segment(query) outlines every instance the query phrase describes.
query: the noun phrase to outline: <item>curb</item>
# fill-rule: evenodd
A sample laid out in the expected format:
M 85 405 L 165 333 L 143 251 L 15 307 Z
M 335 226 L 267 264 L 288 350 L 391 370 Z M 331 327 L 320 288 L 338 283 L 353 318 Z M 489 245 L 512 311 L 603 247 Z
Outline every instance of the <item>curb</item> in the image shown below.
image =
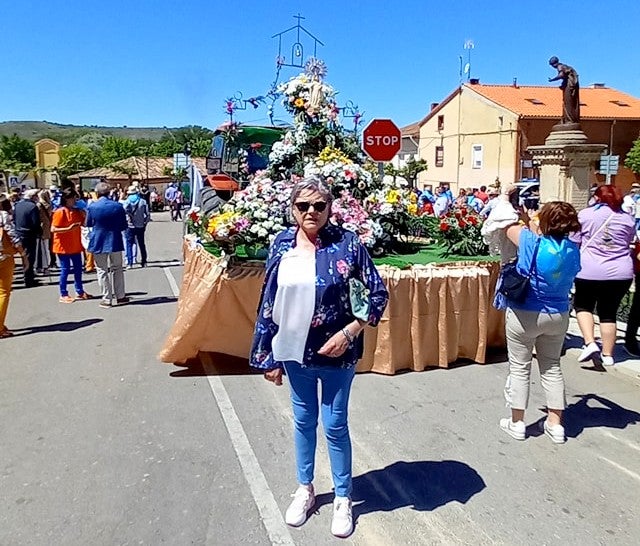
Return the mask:
M 630 362 L 624 362 L 618 363 L 611 367 L 607 369 L 607 373 L 612 373 L 615 375 L 622 376 L 626 379 L 631 379 L 635 385 L 640 387 L 640 361 L 634 361 Z

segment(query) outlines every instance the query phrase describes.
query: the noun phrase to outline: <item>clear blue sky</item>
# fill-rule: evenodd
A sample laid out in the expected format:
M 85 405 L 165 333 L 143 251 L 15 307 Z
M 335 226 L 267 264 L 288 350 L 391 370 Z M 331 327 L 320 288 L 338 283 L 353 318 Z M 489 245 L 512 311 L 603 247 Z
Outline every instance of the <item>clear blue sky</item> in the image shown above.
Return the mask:
M 545 84 L 554 71 L 546 63 L 552 54 L 578 69 L 583 87 L 597 81 L 640 97 L 637 38 L 640 0 L 558 0 L 534 3 L 509 0 L 402 0 L 342 1 L 245 0 L 0 0 L 0 18 L 4 31 L 0 47 L 0 120 L 41 120 L 77 124 L 148 126 L 178 126 L 192 124 L 214 127 L 224 120 L 223 100 L 239 90 L 247 97 L 265 93 L 274 77 L 277 42 L 270 37 L 296 24 L 292 16 L 299 12 L 306 18 L 303 24 L 325 44 L 318 53 L 328 66 L 328 82 L 339 90 L 341 103 L 350 99 L 359 105 L 367 118 L 390 117 L 403 126 L 427 114 L 430 103 L 441 100 L 459 84 L 459 59 L 466 39 L 474 40 L 470 71 L 484 83 L 511 83 L 515 76 L 520 84 Z M 238 116 L 242 122 L 267 122 L 265 108 Z M 285 79 L 296 73 L 290 69 L 282 71 Z

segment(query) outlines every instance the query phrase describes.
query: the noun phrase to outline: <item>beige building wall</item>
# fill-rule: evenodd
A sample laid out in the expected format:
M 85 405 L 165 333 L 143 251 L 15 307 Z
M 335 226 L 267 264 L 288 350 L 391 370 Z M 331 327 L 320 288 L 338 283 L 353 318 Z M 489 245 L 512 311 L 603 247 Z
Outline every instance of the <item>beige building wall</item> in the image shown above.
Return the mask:
M 455 194 L 459 188 L 474 187 L 493 184 L 497 178 L 504 184 L 513 182 L 516 175 L 518 144 L 518 120 L 515 114 L 487 100 L 468 87 L 463 86 L 461 91 L 432 115 L 420 129 L 419 157 L 426 160 L 429 166 L 428 170 L 420 175 L 419 180 L 420 184 L 429 183 L 436 185 L 441 182 L 448 182 Z M 442 167 L 436 166 L 436 146 L 442 146 L 444 150 L 444 161 Z

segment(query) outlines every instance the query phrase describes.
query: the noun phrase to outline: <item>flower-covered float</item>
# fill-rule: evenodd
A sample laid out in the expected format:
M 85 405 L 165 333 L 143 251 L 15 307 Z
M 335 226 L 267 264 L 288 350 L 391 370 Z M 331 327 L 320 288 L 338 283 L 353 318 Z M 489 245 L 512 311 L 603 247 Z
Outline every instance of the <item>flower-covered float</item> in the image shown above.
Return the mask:
M 437 244 L 443 254 L 461 256 L 481 255 L 487 252 L 480 235 L 481 218 L 471 208 L 452 212 L 440 218 L 425 213 L 419 198 L 420 193 L 403 178 L 396 175 L 380 176 L 376 165 L 366 160 L 358 140 L 357 128 L 361 121 L 361 113 L 354 113 L 354 130 L 348 130 L 342 125 L 341 114 L 346 110 L 338 105 L 335 90 L 323 80 L 326 70 L 323 62 L 312 58 L 307 62 L 306 71 L 277 86 L 284 108 L 292 116 L 292 124 L 270 148 L 267 167 L 252 174 L 244 188 L 236 192 L 222 210 L 213 215 L 207 215 L 196 209 L 189 211 L 187 221 L 188 234 L 212 252 L 252 258 L 262 258 L 274 237 L 290 224 L 289 211 L 290 192 L 296 181 L 305 176 L 320 175 L 330 186 L 335 197 L 330 221 L 356 233 L 374 256 L 378 257 L 405 253 L 410 246 L 415 253 L 417 242 Z M 231 142 L 239 126 L 229 122 L 223 129 Z

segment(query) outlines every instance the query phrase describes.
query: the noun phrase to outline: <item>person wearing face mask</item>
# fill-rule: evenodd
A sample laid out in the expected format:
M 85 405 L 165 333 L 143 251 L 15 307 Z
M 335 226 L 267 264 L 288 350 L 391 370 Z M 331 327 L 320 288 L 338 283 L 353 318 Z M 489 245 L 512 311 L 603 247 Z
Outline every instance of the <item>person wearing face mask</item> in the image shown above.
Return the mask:
M 321 413 L 327 442 L 335 492 L 331 531 L 335 536 L 346 537 L 353 531 L 352 507 L 350 497 L 352 485 L 352 457 L 347 417 L 350 389 L 355 373 L 355 366 L 363 351 L 362 332 L 366 325 L 377 326 L 387 305 L 388 293 L 367 251 L 354 233 L 329 223 L 332 195 L 328 186 L 318 177 L 308 177 L 297 183 L 291 194 L 291 211 L 296 225 L 278 234 L 270 248 L 250 358 L 251 365 L 264 371 L 265 379 L 281 386 L 284 369 L 288 378 L 294 418 L 294 434 L 298 487 L 284 518 L 290 526 L 301 526 L 316 502 L 313 485 L 317 421 Z M 318 400 L 318 382 L 321 386 L 321 396 Z M 359 288 L 361 299 L 354 294 Z

